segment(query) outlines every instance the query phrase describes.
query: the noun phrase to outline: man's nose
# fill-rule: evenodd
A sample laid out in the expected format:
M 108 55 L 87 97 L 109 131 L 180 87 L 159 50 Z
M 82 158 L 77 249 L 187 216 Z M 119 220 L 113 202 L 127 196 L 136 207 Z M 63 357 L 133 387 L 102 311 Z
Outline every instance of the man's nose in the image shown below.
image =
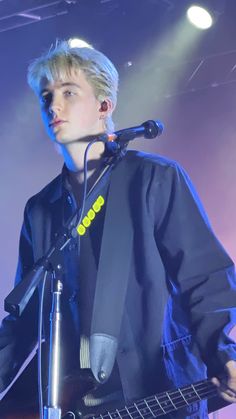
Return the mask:
M 49 113 L 53 115 L 58 115 L 58 114 L 62 109 L 62 103 L 59 97 L 53 96 L 55 97 L 52 97 L 49 107 Z

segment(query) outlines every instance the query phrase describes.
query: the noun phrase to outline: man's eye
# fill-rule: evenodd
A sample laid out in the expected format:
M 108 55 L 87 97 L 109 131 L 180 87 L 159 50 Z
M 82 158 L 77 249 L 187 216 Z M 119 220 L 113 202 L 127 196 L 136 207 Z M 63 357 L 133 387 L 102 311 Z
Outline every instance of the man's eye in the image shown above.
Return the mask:
M 64 95 L 67 96 L 71 96 L 75 95 L 75 92 L 74 92 L 70 90 L 66 90 L 65 92 L 64 90 Z
M 40 98 L 40 101 L 42 105 L 50 105 L 52 99 L 52 95 L 50 94 L 44 94 L 46 95 L 42 95 Z

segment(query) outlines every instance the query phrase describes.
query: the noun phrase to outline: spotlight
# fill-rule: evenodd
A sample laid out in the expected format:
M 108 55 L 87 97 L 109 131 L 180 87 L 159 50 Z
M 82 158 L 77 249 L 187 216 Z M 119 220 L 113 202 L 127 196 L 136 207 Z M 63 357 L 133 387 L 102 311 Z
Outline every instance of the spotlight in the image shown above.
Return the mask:
M 92 45 L 91 45 L 85 41 L 81 39 L 77 38 L 70 38 L 68 41 L 69 46 L 72 48 L 89 48 L 93 49 Z
M 214 20 L 212 15 L 209 10 L 196 4 L 189 7 L 187 11 L 187 16 L 190 22 L 199 29 L 205 30 L 206 29 L 210 28 L 212 25 Z

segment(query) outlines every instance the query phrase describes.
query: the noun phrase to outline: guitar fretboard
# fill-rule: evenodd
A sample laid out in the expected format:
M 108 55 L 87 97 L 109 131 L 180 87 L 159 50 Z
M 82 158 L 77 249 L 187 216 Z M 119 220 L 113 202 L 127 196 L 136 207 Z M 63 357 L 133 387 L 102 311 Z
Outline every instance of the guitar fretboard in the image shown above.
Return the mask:
M 121 409 L 117 409 L 113 411 L 102 414 L 91 416 L 91 419 L 149 419 L 165 415 L 169 413 L 187 406 L 195 402 L 215 396 L 217 393 L 216 387 L 212 384 L 210 380 L 205 380 L 196 383 L 193 385 L 187 386 L 171 391 L 161 393 L 153 396 L 147 397 L 132 404 L 125 406 Z

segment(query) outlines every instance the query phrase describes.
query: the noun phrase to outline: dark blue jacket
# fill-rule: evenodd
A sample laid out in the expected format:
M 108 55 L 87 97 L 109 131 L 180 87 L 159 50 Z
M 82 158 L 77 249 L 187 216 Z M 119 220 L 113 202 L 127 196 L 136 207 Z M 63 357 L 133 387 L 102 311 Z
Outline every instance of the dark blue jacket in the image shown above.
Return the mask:
M 236 289 L 233 263 L 213 233 L 206 215 L 187 175 L 178 164 L 159 156 L 146 154 L 129 150 L 124 158 L 130 169 L 130 178 L 120 180 L 129 183 L 130 199 L 134 232 L 133 254 L 130 264 L 130 274 L 121 330 L 117 359 L 123 389 L 126 398 L 131 399 L 203 379 L 206 375 L 206 366 L 210 375 L 222 372 L 225 362 L 231 359 L 236 359 L 236 346 L 227 335 L 233 325 L 233 312 L 236 305 Z M 29 200 L 25 209 L 24 220 L 20 240 L 20 255 L 16 283 L 30 270 L 34 262 L 46 252 L 65 219 L 74 210 L 72 193 L 65 185 L 65 174 L 57 177 L 40 192 Z M 6 318 L 0 331 L 0 387 L 1 391 L 7 385 L 29 352 L 37 333 L 37 296 L 35 296 L 20 319 Z M 71 311 L 72 333 L 77 334 L 78 305 L 74 299 L 69 298 Z M 65 278 L 70 283 L 69 292 L 73 295 L 75 283 L 69 278 Z M 121 234 L 125 234 L 126 230 L 125 224 Z

